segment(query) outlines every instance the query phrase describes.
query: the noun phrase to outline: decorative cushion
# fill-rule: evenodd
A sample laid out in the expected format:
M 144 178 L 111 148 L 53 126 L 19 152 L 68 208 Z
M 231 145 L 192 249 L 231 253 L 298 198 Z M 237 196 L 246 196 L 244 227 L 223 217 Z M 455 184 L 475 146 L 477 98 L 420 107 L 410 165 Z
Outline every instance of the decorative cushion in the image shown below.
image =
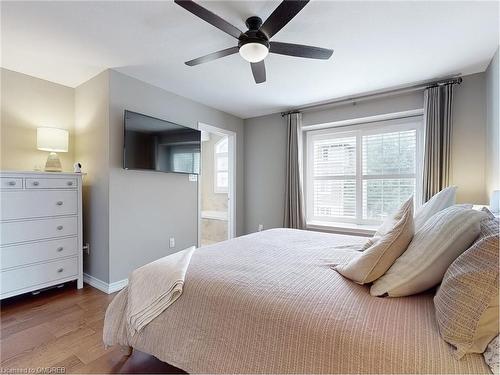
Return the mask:
M 491 211 L 486 207 L 482 207 L 481 211 L 487 214 L 488 218 L 491 219 L 495 219 L 495 217 Z
M 374 238 L 369 241 L 372 244 L 358 256 L 346 263 L 334 266 L 334 269 L 345 277 L 350 279 L 360 284 L 370 283 L 377 279 L 385 273 L 394 262 L 406 249 L 412 238 L 414 233 L 413 222 L 413 196 L 407 200 L 395 214 L 388 218 L 382 227 L 383 231 L 379 230 Z M 390 228 L 387 228 L 386 222 L 393 224 Z
M 481 232 L 479 238 L 479 239 L 485 237 L 492 235 L 499 235 L 500 227 L 500 219 L 495 217 L 486 207 L 483 207 L 481 211 L 485 213 L 488 217 L 486 219 L 481 221 Z
M 416 211 L 414 219 L 415 231 L 416 232 L 421 229 L 425 222 L 438 212 L 455 204 L 457 186 L 452 186 L 446 188 L 442 190 L 438 193 L 433 196 L 430 200 L 425 203 Z
M 415 233 L 414 237 L 407 249 L 394 263 L 385 274 L 372 285 L 370 293 L 375 296 L 381 296 L 386 294 L 392 297 L 405 296 L 422 292 L 440 283 L 446 271 L 451 263 L 473 243 L 480 231 L 480 220 L 486 217 L 486 213 L 457 206 L 451 206 L 437 213 L 425 223 L 423 227 Z
M 486 350 L 484 353 L 485 362 L 487 363 L 491 370 L 493 374 L 498 375 L 500 374 L 500 343 L 499 336 L 496 336 L 488 345 Z
M 498 219 L 488 217 L 481 221 L 481 229 L 479 237 L 474 244 L 454 261 L 447 270 L 442 283 L 434 299 L 437 320 L 440 333 L 443 339 L 455 347 L 455 356 L 459 358 L 468 353 L 482 353 L 488 344 L 499 332 L 499 302 L 498 298 L 499 288 L 499 250 Z

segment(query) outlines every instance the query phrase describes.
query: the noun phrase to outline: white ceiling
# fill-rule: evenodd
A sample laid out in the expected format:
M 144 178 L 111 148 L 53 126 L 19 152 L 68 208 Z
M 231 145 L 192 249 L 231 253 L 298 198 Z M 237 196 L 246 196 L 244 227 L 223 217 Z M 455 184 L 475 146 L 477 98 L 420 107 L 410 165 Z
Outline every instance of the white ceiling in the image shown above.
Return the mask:
M 254 84 L 249 65 L 237 54 L 195 67 L 188 67 L 182 62 L 237 44 L 235 39 L 192 15 L 171 1 L 157 2 L 1 2 L 1 17 L 2 67 L 65 85 L 75 87 L 109 67 L 170 91 L 243 118 L 253 117 L 311 103 L 459 73 L 466 74 L 484 71 L 498 45 L 499 17 L 498 2 L 429 1 L 385 2 L 361 1 L 342 2 L 317 0 L 310 3 L 272 40 L 314 45 L 334 49 L 333 57 L 327 61 L 302 59 L 271 54 L 266 58 L 267 82 L 259 85 Z M 202 1 L 203 5 L 243 30 L 245 18 L 256 14 L 265 19 L 280 2 L 274 1 Z

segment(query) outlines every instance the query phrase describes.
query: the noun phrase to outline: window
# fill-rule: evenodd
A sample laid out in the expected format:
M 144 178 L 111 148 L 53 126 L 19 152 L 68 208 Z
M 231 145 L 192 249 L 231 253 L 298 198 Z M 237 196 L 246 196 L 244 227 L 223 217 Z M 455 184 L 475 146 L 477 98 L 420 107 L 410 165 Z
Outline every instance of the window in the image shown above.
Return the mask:
M 374 123 L 307 132 L 306 189 L 306 206 L 308 223 L 335 222 L 345 222 L 359 224 L 377 224 L 399 207 L 403 201 L 413 194 L 418 201 L 420 186 L 421 149 L 420 144 L 422 121 L 421 116 L 404 119 L 383 121 Z
M 219 141 L 215 144 L 214 153 L 214 159 L 215 163 L 214 170 L 214 189 L 215 193 L 228 193 L 228 161 L 228 137 L 225 137 Z
M 172 146 L 171 149 L 171 167 L 170 167 L 172 171 L 193 171 L 193 173 L 199 173 L 200 167 L 200 152 L 194 152 L 191 147 L 181 146 Z

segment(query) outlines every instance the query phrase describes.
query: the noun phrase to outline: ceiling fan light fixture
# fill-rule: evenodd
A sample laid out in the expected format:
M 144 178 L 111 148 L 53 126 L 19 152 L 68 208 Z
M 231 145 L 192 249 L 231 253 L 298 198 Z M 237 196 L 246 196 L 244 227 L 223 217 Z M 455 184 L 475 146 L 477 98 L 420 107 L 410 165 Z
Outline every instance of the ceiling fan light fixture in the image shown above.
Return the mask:
M 251 63 L 256 63 L 261 61 L 266 58 L 269 52 L 269 48 L 264 44 L 256 42 L 252 42 L 241 45 L 239 48 L 239 54 L 247 61 Z

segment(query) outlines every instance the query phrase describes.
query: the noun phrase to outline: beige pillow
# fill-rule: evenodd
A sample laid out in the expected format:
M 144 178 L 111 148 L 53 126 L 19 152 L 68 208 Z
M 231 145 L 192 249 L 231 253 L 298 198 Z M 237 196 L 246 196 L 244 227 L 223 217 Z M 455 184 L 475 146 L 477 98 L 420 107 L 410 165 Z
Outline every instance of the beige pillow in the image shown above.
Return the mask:
M 452 186 L 446 188 L 442 190 L 425 203 L 416 211 L 414 219 L 415 231 L 416 232 L 421 229 L 425 222 L 438 212 L 455 204 L 457 186 Z
M 480 220 L 486 217 L 486 213 L 457 206 L 453 206 L 439 212 L 426 222 L 422 228 L 416 232 L 408 248 L 394 263 L 387 272 L 372 285 L 370 293 L 375 296 L 388 295 L 392 297 L 406 296 L 422 292 L 440 283 L 449 265 L 462 253 L 468 248 L 477 237 L 480 231 Z
M 407 200 L 395 214 L 385 221 L 393 223 L 393 227 L 383 232 L 377 232 L 378 236 L 371 240 L 371 245 L 357 257 L 346 263 L 335 266 L 334 269 L 345 277 L 350 279 L 360 284 L 370 283 L 377 279 L 385 273 L 394 262 L 406 249 L 412 238 L 414 233 L 413 222 L 413 196 Z
M 500 336 L 496 336 L 488 345 L 487 348 L 483 354 L 485 361 L 489 366 L 492 373 L 496 375 L 500 375 Z
M 499 238 L 498 233 L 484 237 L 489 232 L 490 224 L 481 222 L 482 230 L 478 241 L 454 261 L 446 272 L 441 285 L 434 299 L 436 317 L 441 337 L 456 348 L 455 355 L 458 359 L 468 353 L 480 353 L 484 352 L 488 344 L 499 332 L 499 285 Z M 494 222 L 496 221 L 488 218 L 488 221 Z M 495 224 L 498 228 L 498 219 Z

